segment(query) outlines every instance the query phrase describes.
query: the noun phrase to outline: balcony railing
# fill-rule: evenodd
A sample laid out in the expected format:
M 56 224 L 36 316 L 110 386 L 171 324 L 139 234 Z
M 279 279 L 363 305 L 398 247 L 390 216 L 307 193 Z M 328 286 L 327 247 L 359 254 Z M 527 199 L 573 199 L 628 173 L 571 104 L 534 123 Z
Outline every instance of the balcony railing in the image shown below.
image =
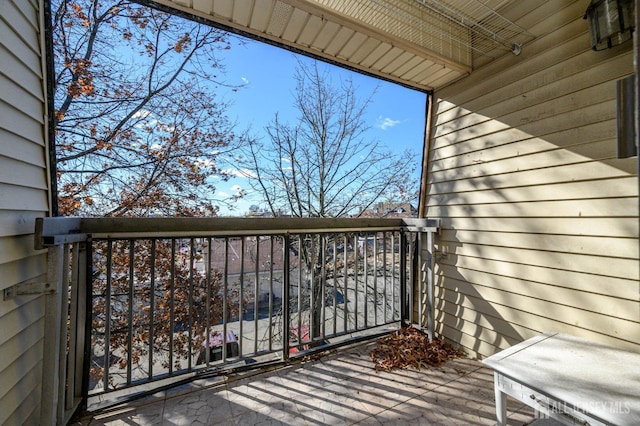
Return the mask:
M 286 361 L 317 351 L 390 332 L 405 323 L 426 324 L 432 335 L 432 250 L 437 221 L 425 219 L 382 219 L 216 218 L 212 219 L 180 218 L 127 219 L 119 218 L 46 218 L 37 221 L 36 246 L 50 249 L 49 284 L 57 290 L 48 303 L 47 351 L 52 375 L 52 397 L 49 408 L 61 423 L 82 401 L 108 404 L 134 395 L 232 369 L 253 368 Z

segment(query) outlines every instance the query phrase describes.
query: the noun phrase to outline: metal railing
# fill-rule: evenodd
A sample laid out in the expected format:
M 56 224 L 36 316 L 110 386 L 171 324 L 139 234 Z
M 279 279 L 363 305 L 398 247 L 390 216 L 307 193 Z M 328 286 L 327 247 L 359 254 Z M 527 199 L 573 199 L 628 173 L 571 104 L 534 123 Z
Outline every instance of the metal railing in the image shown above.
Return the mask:
M 86 339 L 69 341 L 69 347 L 61 348 L 66 364 L 64 382 L 68 382 L 70 373 L 83 378 L 84 395 L 95 400 L 112 400 L 189 379 L 230 369 L 250 368 L 303 356 L 311 352 L 392 331 L 404 323 L 426 324 L 432 336 L 431 290 L 433 233 L 437 231 L 437 221 L 425 219 L 379 219 L 219 218 L 211 219 L 177 218 L 128 219 L 104 218 L 46 218 L 37 222 L 37 244 L 51 249 L 81 242 L 86 249 L 86 263 L 74 254 L 79 273 L 59 278 L 71 288 L 86 288 L 85 310 L 75 300 L 72 304 L 78 313 L 88 312 L 91 317 L 76 322 L 80 327 L 87 323 Z M 83 354 L 84 375 L 77 370 L 79 363 L 77 353 Z M 67 335 L 86 335 L 68 326 Z M 72 300 L 63 295 L 61 305 Z M 83 351 L 73 346 L 86 343 Z
M 87 298 L 87 267 L 86 244 L 83 237 L 68 236 L 57 239 L 55 244 L 48 245 L 47 262 L 47 272 L 43 279 L 19 284 L 4 290 L 4 299 L 27 295 L 42 294 L 44 299 L 43 372 L 40 424 L 67 424 L 76 410 L 81 406 L 86 398 L 85 353 L 87 333 L 87 320 L 89 316 Z M 36 249 L 44 248 L 37 238 Z

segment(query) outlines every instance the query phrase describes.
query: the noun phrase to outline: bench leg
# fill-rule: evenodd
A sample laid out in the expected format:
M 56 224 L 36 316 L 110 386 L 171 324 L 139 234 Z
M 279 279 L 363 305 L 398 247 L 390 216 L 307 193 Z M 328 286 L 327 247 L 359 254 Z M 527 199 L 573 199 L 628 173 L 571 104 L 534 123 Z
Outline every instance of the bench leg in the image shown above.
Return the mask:
M 506 426 L 507 422 L 507 414 L 506 416 L 507 408 L 507 395 L 500 390 L 499 385 L 500 380 L 498 372 L 494 372 L 494 385 L 496 412 L 497 426 Z

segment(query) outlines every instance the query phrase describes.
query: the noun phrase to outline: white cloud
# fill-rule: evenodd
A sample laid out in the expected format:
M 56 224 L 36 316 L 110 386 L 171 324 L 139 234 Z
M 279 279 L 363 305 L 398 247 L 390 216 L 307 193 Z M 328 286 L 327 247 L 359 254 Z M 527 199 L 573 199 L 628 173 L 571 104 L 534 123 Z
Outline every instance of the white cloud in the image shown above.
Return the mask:
M 158 124 L 158 120 L 154 118 L 151 111 L 145 109 L 141 109 L 133 114 L 132 118 L 138 120 L 133 126 L 138 129 L 143 129 L 147 126 L 152 127 L 156 127 Z
M 390 128 L 394 127 L 400 123 L 400 120 L 395 120 L 389 117 L 385 117 L 379 116 L 377 119 L 376 126 L 382 130 L 386 130 Z
M 229 197 L 229 194 L 227 192 L 223 191 L 218 191 L 218 196 L 223 197 Z
M 249 169 L 227 169 L 222 172 L 223 173 L 237 177 L 244 178 L 257 178 L 256 173 Z
M 236 184 L 237 185 L 232 185 L 230 189 L 237 192 L 240 191 L 244 190 L 243 189 L 241 186 Z
M 140 110 L 134 113 L 132 117 L 133 118 L 140 118 L 145 119 L 151 115 L 151 112 L 145 109 L 140 109 Z
M 242 83 L 245 85 L 249 84 L 249 80 L 245 77 L 241 77 Z

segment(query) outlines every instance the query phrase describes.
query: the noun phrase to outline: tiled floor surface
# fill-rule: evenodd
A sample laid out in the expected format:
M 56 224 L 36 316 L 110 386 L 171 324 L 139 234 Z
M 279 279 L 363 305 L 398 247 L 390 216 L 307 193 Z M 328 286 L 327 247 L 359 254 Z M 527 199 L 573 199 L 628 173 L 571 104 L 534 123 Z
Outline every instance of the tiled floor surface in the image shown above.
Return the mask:
M 369 357 L 373 345 L 364 345 L 348 350 L 342 350 L 319 359 L 209 387 L 204 384 L 192 385 L 193 391 L 176 395 L 169 392 L 108 411 L 94 414 L 75 423 L 85 425 L 331 425 L 495 425 L 495 415 L 492 371 L 482 366 L 480 362 L 464 359 L 451 361 L 439 368 L 424 369 L 420 371 L 410 369 L 388 372 L 376 372 Z M 509 399 L 509 425 L 524 425 L 534 420 L 533 411 Z

